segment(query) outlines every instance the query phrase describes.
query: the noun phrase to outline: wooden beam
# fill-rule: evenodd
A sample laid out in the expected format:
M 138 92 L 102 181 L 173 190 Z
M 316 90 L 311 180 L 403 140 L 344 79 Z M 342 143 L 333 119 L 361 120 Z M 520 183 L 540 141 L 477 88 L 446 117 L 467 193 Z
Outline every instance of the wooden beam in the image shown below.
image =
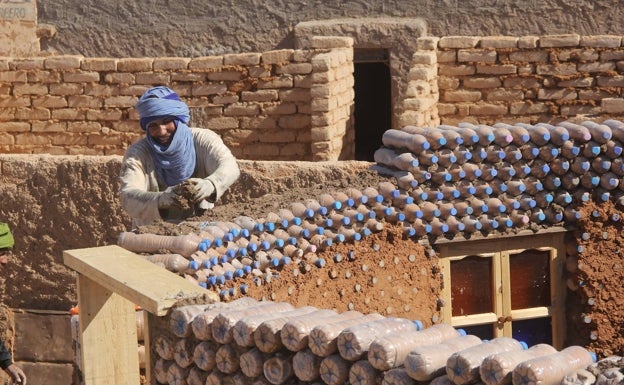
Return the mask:
M 140 383 L 139 362 L 137 351 L 137 340 L 136 317 L 133 303 L 119 295 L 107 289 L 85 276 L 79 274 L 78 279 L 79 316 L 82 370 L 85 385 L 107 385 L 111 384 L 128 385 L 135 385 Z
M 197 285 L 142 258 L 134 253 L 116 245 L 81 249 L 66 250 L 63 254 L 65 264 L 82 275 L 86 276 L 104 288 L 120 295 L 149 312 L 158 316 L 164 316 L 174 304 L 183 299 L 198 298 L 204 303 L 211 303 L 219 301 L 218 295 Z

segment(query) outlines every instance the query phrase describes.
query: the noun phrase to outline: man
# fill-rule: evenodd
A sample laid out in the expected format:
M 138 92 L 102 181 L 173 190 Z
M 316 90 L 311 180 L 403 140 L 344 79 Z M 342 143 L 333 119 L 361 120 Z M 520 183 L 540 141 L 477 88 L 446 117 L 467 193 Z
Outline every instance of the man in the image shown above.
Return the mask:
M 238 179 L 240 172 L 235 158 L 219 136 L 211 130 L 200 128 L 192 128 L 187 125 L 190 119 L 190 112 L 188 107 L 173 90 L 163 86 L 149 88 L 141 97 L 135 107 L 139 114 L 141 127 L 146 133 L 146 137 L 133 144 L 127 149 L 122 163 L 121 176 L 121 206 L 133 217 L 133 226 L 147 225 L 157 220 L 179 221 L 213 207 L 216 200 Z M 180 196 L 184 195 L 182 185 L 190 191 L 192 207 L 188 210 L 180 206 Z
M 12 360 L 12 355 L 0 339 L 0 366 L 12 379 L 15 383 L 25 385 L 26 383 L 26 377 L 22 369 L 15 365 Z M 14 244 L 14 240 L 8 225 L 0 222 L 0 268 L 7 264 L 12 248 Z

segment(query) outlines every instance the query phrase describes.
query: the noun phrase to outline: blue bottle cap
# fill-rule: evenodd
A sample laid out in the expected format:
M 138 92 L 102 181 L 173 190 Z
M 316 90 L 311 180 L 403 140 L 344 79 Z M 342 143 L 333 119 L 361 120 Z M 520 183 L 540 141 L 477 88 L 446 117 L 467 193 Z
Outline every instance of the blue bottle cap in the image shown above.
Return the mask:
M 456 329 L 460 336 L 465 336 L 467 335 L 466 331 L 462 328 L 458 329 Z
M 189 262 L 189 269 L 194 270 L 200 269 L 199 268 L 199 262 L 198 262 L 194 260 Z
M 423 325 L 421 321 L 419 320 L 413 320 L 412 322 L 416 327 L 417 331 L 419 331 L 423 330 Z

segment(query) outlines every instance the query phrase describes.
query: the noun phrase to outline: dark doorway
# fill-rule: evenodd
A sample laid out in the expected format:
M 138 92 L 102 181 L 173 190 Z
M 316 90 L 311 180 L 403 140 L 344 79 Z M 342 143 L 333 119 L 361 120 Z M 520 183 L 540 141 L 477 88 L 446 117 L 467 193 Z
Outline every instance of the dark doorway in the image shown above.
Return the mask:
M 354 49 L 354 74 L 355 108 L 354 116 L 355 132 L 355 159 L 363 161 L 373 161 L 374 152 L 382 145 L 382 137 L 384 132 L 391 128 L 391 83 L 388 50 L 384 49 Z

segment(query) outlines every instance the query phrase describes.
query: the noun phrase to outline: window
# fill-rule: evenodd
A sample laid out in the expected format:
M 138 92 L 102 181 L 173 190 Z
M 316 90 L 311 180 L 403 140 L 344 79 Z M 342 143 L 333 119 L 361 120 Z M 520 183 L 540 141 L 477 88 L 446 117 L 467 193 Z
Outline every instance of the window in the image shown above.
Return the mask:
M 531 346 L 540 343 L 548 343 L 557 348 L 562 348 L 565 331 L 564 306 L 565 298 L 565 286 L 563 275 L 565 258 L 564 231 L 555 229 L 533 235 L 508 236 L 474 241 L 449 242 L 438 245 L 443 282 L 442 296 L 445 304 L 441 310 L 443 321 L 486 340 L 501 336 L 512 337 Z

